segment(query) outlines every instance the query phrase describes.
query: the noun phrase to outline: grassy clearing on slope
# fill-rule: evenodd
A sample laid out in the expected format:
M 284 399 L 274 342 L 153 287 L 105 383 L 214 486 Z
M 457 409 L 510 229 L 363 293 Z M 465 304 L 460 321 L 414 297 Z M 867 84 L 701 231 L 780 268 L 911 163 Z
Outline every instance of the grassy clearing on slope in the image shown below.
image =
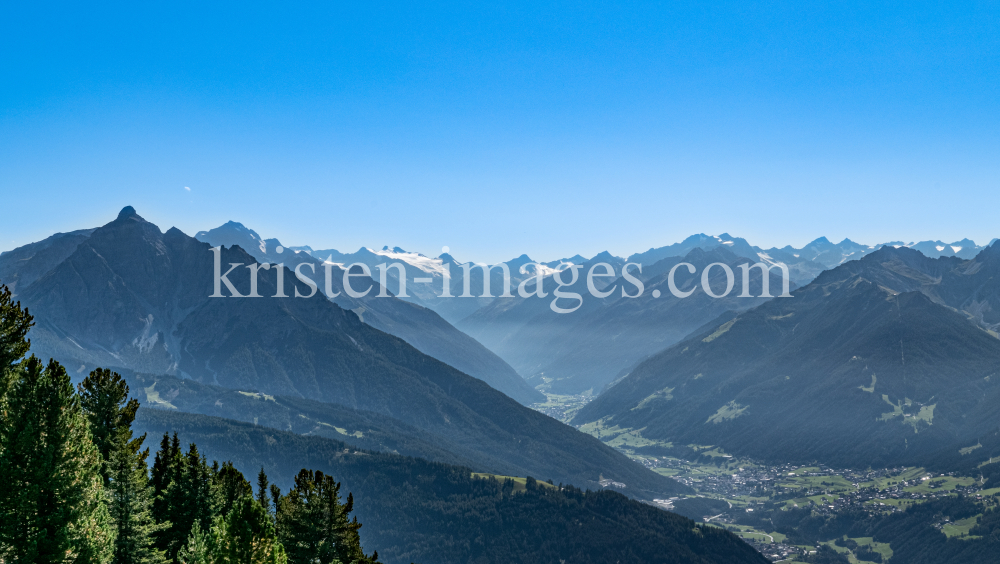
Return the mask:
M 717 424 L 729 420 L 735 419 L 741 415 L 749 407 L 738 404 L 734 401 L 732 401 L 727 404 L 719 408 L 715 414 L 708 418 L 707 423 L 713 423 Z
M 485 479 L 494 478 L 502 482 L 506 480 L 510 480 L 513 481 L 514 485 L 513 491 L 518 492 L 526 491 L 527 477 L 517 477 L 484 473 L 479 473 L 473 472 L 472 475 L 474 478 Z M 549 488 L 556 489 L 557 486 L 538 480 L 537 479 L 537 484 Z
M 616 448 L 655 446 L 661 446 L 667 448 L 673 447 L 673 443 L 648 439 L 642 436 L 643 429 L 636 430 L 629 428 L 623 428 L 616 425 L 611 427 L 605 427 L 606 418 L 580 426 L 580 430 L 597 438 L 609 446 Z
M 175 410 L 178 408 L 168 401 L 161 398 L 159 394 L 155 389 L 156 384 L 155 381 L 152 385 L 144 389 L 146 397 L 146 403 L 152 407 L 166 408 Z
M 950 523 L 945 524 L 942 528 L 942 532 L 948 537 L 957 537 L 963 540 L 971 540 L 981 538 L 977 536 L 968 536 L 971 529 L 977 525 L 977 519 L 983 515 L 981 514 L 973 516 Z

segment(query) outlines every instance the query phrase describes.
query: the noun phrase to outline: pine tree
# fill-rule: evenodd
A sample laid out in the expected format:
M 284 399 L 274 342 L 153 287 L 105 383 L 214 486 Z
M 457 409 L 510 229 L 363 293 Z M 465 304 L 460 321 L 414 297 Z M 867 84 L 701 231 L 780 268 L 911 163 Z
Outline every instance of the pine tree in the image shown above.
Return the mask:
M 174 501 L 173 516 L 169 519 L 172 524 L 170 531 L 171 537 L 168 555 L 175 560 L 177 553 L 187 540 L 196 522 L 203 528 L 208 528 L 216 514 L 217 505 L 213 490 L 213 477 L 205 459 L 200 454 L 196 445 L 192 443 L 183 458 L 180 476 L 168 487 L 168 498 Z
M 202 529 L 200 523 L 195 523 L 186 545 L 178 552 L 178 561 L 184 564 L 215 564 L 217 547 L 214 540 L 223 534 L 214 528 L 206 533 Z
M 157 514 L 158 503 L 156 503 L 155 499 L 162 494 L 166 487 L 168 479 L 168 474 L 167 469 L 169 464 L 170 454 L 170 437 L 168 433 L 164 433 L 160 443 L 160 447 L 155 454 L 154 461 L 150 474 L 150 483 L 154 490 L 154 514 Z
M 286 564 L 287 558 L 283 546 L 277 538 L 273 518 L 252 496 L 247 495 L 239 500 L 225 519 L 224 526 L 217 531 L 221 537 L 216 542 L 215 563 L 220 564 Z M 323 564 L 332 564 L 330 560 L 323 560 Z
M 160 448 L 155 455 L 150 481 L 154 491 L 153 514 L 157 522 L 163 524 L 169 524 L 169 514 L 172 509 L 172 501 L 169 497 L 170 485 L 175 481 L 180 479 L 182 464 L 179 438 L 175 432 L 172 440 L 166 432 L 161 440 Z
M 179 439 L 175 432 L 172 439 L 165 433 L 162 439 L 160 448 L 156 453 L 151 473 L 151 484 L 153 491 L 153 498 L 152 509 L 154 520 L 162 527 L 155 536 L 155 547 L 171 556 L 171 550 L 178 539 L 178 535 L 173 531 L 173 521 L 177 516 L 182 502 L 183 488 L 178 485 L 181 479 L 183 471 L 183 463 Z
M 225 517 L 242 498 L 252 494 L 252 487 L 241 472 L 235 468 L 232 462 L 225 462 L 215 475 L 214 484 L 220 516 Z
M 159 564 L 165 561 L 164 552 L 154 547 L 154 536 L 166 526 L 157 524 L 152 514 L 153 491 L 148 478 L 146 462 L 148 450 L 140 451 L 131 439 L 131 429 L 119 430 L 117 444 L 111 449 L 111 457 L 107 465 L 110 476 L 110 510 L 117 532 L 113 564 Z
M 304 469 L 295 478 L 293 488 L 278 502 L 276 515 L 278 536 L 292 562 L 340 562 L 344 564 L 365 564 L 377 562 L 377 551 L 370 558 L 363 553 L 358 532 L 361 526 L 357 519 L 349 520 L 349 515 L 353 508 L 353 497 L 349 494 L 346 503 L 341 503 L 339 494 L 341 485 L 330 476 Z
M 96 445 L 103 458 L 102 475 L 110 500 L 109 508 L 116 527 L 116 537 L 113 564 L 154 564 L 164 561 L 163 552 L 153 546 L 153 535 L 166 527 L 156 523 L 153 517 L 153 489 L 150 485 L 146 462 L 149 450 L 140 451 L 146 435 L 134 439 L 131 427 L 139 404 L 135 399 L 129 399 L 129 388 L 120 375 L 109 370 L 96 369 L 78 387 L 83 409 Z
M 88 424 L 66 370 L 53 360 L 44 369 L 40 360 L 33 356 L 17 366 L 0 410 L 0 549 L 6 562 L 64 562 L 68 559 L 83 562 L 108 562 L 111 556 L 114 536 L 100 473 L 101 463 L 99 452 L 92 442 Z
M 0 401 L 4 397 L 18 366 L 23 360 L 30 348 L 30 342 L 27 338 L 27 333 L 33 325 L 33 319 L 27 310 L 20 307 L 20 303 L 13 303 L 12 294 L 6 286 L 0 285 Z
M 110 462 L 112 450 L 118 446 L 120 432 L 127 429 L 131 443 L 125 446 L 136 452 L 145 439 L 145 435 L 131 440 L 131 427 L 140 404 L 135 398 L 129 399 L 129 387 L 120 375 L 109 370 L 99 368 L 89 374 L 78 387 L 82 407 L 90 424 L 90 428 L 94 443 L 98 448 L 105 466 Z M 105 484 L 109 484 L 110 478 L 109 473 L 106 468 L 102 472 Z
M 270 513 L 271 509 L 269 494 L 269 482 L 263 467 L 261 467 L 257 480 L 257 485 L 258 489 L 256 498 L 258 502 L 264 509 Z
M 165 528 L 156 535 L 156 547 L 164 551 L 169 560 L 176 561 L 178 553 L 187 542 L 195 523 L 199 524 L 203 531 L 208 529 L 217 513 L 218 504 L 214 487 L 214 477 L 204 458 L 200 455 L 195 444 L 191 444 L 187 453 L 183 455 L 176 432 L 171 440 L 165 435 L 161 441 L 161 446 L 154 459 L 151 481 L 154 495 L 153 514 L 156 522 Z
M 270 484 L 269 491 L 273 510 L 276 514 L 278 506 L 282 497 L 280 489 L 276 484 Z

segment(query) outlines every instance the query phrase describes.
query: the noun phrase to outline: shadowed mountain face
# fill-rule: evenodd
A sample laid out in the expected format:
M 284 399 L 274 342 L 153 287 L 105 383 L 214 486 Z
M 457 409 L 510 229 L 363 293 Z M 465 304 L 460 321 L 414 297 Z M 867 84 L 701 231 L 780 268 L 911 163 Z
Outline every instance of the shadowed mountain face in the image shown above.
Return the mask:
M 462 322 L 461 327 L 498 352 L 533 383 L 557 394 L 599 393 L 604 387 L 646 358 L 679 341 L 690 333 L 727 311 L 748 309 L 767 301 L 762 296 L 762 276 L 758 268 L 752 271 L 748 288 L 751 297 L 739 297 L 744 291 L 740 264 L 753 264 L 750 260 L 736 255 L 723 246 L 706 251 L 697 246 L 683 257 L 671 257 L 644 267 L 641 274 L 634 267 L 630 272 L 643 281 L 645 288 L 641 296 L 633 298 L 621 295 L 623 287 L 630 296 L 637 293 L 635 286 L 622 278 L 615 279 L 601 288 L 616 290 L 604 299 L 591 296 L 586 286 L 586 273 L 592 263 L 609 262 L 620 274 L 621 262 L 599 255 L 586 264 L 579 282 L 566 290 L 580 293 L 584 298 L 583 307 L 570 314 L 556 314 L 549 307 L 555 282 L 546 280 L 547 298 L 521 298 L 505 303 L 492 304 Z M 726 264 L 734 273 L 734 288 L 725 298 L 711 298 L 701 287 L 701 273 L 712 263 Z M 709 272 L 709 286 L 718 296 L 725 293 L 728 275 L 716 265 Z M 683 262 L 696 267 L 693 275 L 683 265 L 675 272 L 674 281 L 678 291 L 691 294 L 683 298 L 676 297 L 669 288 L 669 272 Z M 781 295 L 783 282 L 778 270 L 772 270 L 768 277 L 770 296 Z
M 404 341 L 373 328 L 319 293 L 308 299 L 271 297 L 278 292 L 278 272 L 283 272 L 286 295 L 311 293 L 289 270 L 259 269 L 256 289 L 261 298 L 208 297 L 213 293 L 213 252 L 209 246 L 173 229 L 163 233 L 127 207 L 116 220 L 96 230 L 67 258 L 22 291 L 21 298 L 38 321 L 31 337 L 35 354 L 54 357 L 81 374 L 96 366 L 129 368 L 135 372 L 172 374 L 232 389 L 311 399 L 390 416 L 421 431 L 509 461 L 527 472 L 585 486 L 595 485 L 601 475 L 629 484 L 629 492 L 643 498 L 685 490 L 680 484 L 640 467 L 593 438 L 523 406 L 482 382 L 416 350 Z M 245 296 L 252 292 L 250 266 L 256 260 L 239 247 L 221 250 L 221 273 L 237 263 L 229 278 L 238 293 Z M 231 293 L 220 284 L 223 296 Z
M 352 288 L 367 295 L 359 298 L 349 297 L 343 289 L 344 271 L 340 264 L 327 266 L 308 252 L 285 249 L 277 239 L 264 240 L 254 231 L 238 223 L 230 222 L 221 227 L 197 234 L 196 238 L 214 247 L 239 245 L 260 263 L 281 264 L 293 270 L 301 264 L 307 265 L 300 270 L 317 283 L 321 291 L 325 291 L 328 272 L 332 291 L 341 294 L 332 300 L 343 308 L 354 311 L 366 324 L 402 339 L 419 350 L 465 373 L 482 380 L 523 404 L 529 404 L 544 401 L 545 396 L 530 386 L 506 362 L 474 339 L 458 330 L 431 309 L 394 297 L 376 297 L 383 292 L 382 286 L 367 277 L 352 278 Z M 402 260 L 396 261 L 382 257 L 380 263 L 398 262 L 407 265 Z M 371 272 L 377 278 L 378 274 L 373 263 Z M 355 268 L 352 273 L 360 273 L 361 268 Z
M 30 244 L 11 251 L 0 253 L 0 280 L 16 295 L 19 287 L 25 288 L 72 254 L 82 241 L 86 240 L 93 231 L 93 229 L 56 234 L 40 242 Z
M 887 247 L 825 273 L 788 299 L 777 299 L 717 323 L 644 362 L 576 416 L 575 423 L 595 421 L 641 430 L 644 437 L 687 444 L 718 445 L 735 454 L 791 461 L 818 461 L 847 466 L 914 464 L 922 457 L 952 447 L 957 462 L 960 448 L 976 444 L 978 437 L 995 429 L 1000 407 L 1000 342 L 996 335 L 1000 265 L 1000 245 L 994 245 L 969 262 L 954 258 L 931 259 L 911 249 Z

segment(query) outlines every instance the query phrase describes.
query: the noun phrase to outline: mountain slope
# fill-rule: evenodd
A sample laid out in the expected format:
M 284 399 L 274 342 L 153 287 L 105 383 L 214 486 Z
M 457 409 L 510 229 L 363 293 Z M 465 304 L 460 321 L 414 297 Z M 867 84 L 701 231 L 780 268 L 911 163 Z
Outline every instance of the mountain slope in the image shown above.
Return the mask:
M 513 302 L 503 309 L 497 302 L 460 323 L 461 327 L 496 349 L 532 382 L 553 393 L 562 394 L 596 393 L 644 359 L 679 341 L 694 330 L 729 310 L 744 310 L 762 303 L 762 278 L 758 269 L 751 273 L 749 291 L 752 297 L 739 297 L 743 292 L 742 277 L 738 265 L 750 262 L 722 245 L 706 251 L 697 246 L 683 257 L 666 258 L 652 265 L 645 265 L 641 274 L 634 268 L 630 271 L 644 282 L 645 290 L 639 298 L 622 297 L 620 289 L 625 287 L 632 296 L 637 290 L 622 278 L 615 279 L 605 287 L 619 289 L 607 298 L 599 299 L 588 294 L 585 278 L 586 269 L 594 262 L 601 262 L 601 255 L 586 264 L 579 283 L 568 290 L 584 295 L 584 306 L 570 314 L 557 314 L 548 309 L 551 298 L 541 299 L 533 297 Z M 726 297 L 716 299 L 707 295 L 701 287 L 701 273 L 712 263 L 724 263 L 735 272 L 734 288 Z M 682 299 L 671 294 L 668 281 L 670 269 L 683 262 L 694 265 L 696 272 L 690 275 L 685 267 L 676 272 L 674 279 L 679 291 L 693 293 Z M 718 294 L 724 293 L 727 277 L 721 268 L 715 266 L 709 273 L 709 285 Z M 768 277 L 771 296 L 782 292 L 782 281 L 776 269 Z M 544 286 L 550 295 L 555 284 L 549 280 Z
M 955 258 L 929 259 L 914 250 L 888 247 L 826 273 L 788 299 L 775 299 L 697 334 L 646 361 L 576 415 L 574 423 L 594 422 L 641 430 L 644 437 L 687 444 L 718 445 L 734 454 L 792 461 L 817 461 L 850 466 L 907 464 L 948 447 L 959 460 L 959 447 L 994 428 L 1000 396 L 1000 340 L 970 321 L 970 316 L 946 305 L 934 294 L 945 294 L 960 302 L 956 282 L 968 271 L 984 272 L 991 248 L 981 254 L 978 267 Z M 987 287 L 995 291 L 998 278 L 973 287 L 982 295 Z
M 16 295 L 18 287 L 25 288 L 71 255 L 79 245 L 83 241 L 92 233 L 92 229 L 63 233 L 59 233 L 51 236 L 42 241 L 24 246 L 11 251 L 0 253 L 0 278 Z
M 391 248 L 387 246 L 380 250 L 361 248 L 357 252 L 347 254 L 334 250 L 309 250 L 316 259 L 332 261 L 344 265 L 357 263 L 366 264 L 374 274 L 378 264 L 397 262 L 405 268 L 408 298 L 401 296 L 398 272 L 394 269 L 388 270 L 386 277 L 387 289 L 403 299 L 432 309 L 449 322 L 455 324 L 481 308 L 496 302 L 498 296 L 503 293 L 504 278 L 502 266 L 507 266 L 512 294 L 524 278 L 534 276 L 534 267 L 527 267 L 527 274 L 521 273 L 520 268 L 534 261 L 525 255 L 491 267 L 489 272 L 490 296 L 485 295 L 485 276 L 481 265 L 473 263 L 461 263 L 449 254 L 445 253 L 436 258 L 430 258 L 418 253 L 408 252 L 398 247 Z M 471 269 L 468 279 L 469 292 L 466 296 L 466 283 L 464 267 Z M 441 297 L 446 284 L 452 297 Z M 417 279 L 428 279 L 429 283 L 417 283 Z M 449 282 L 445 282 L 445 275 L 450 276 Z
M 630 562 L 685 564 L 766 564 L 766 559 L 732 534 L 714 527 L 698 527 L 689 519 L 628 499 L 614 492 L 561 491 L 543 484 L 522 487 L 520 492 L 511 491 L 513 484 L 472 477 L 470 469 L 396 455 L 359 451 L 343 443 L 319 437 L 307 437 L 223 419 L 157 410 L 141 409 L 134 425 L 139 432 L 147 432 L 147 446 L 154 447 L 164 432 L 178 432 L 182 443 L 195 442 L 204 455 L 221 461 L 230 460 L 249 477 L 262 466 L 273 481 L 286 490 L 294 474 L 304 467 L 324 471 L 342 483 L 342 493 L 354 495 L 354 513 L 363 524 L 360 532 L 364 546 L 377 549 L 381 559 L 389 564 L 473 562 L 484 564 L 508 564 L 512 562 L 536 562 L 540 564 Z
M 137 372 L 171 374 L 242 391 L 303 397 L 390 416 L 418 429 L 540 475 L 584 486 L 596 485 L 601 475 L 629 484 L 629 493 L 642 498 L 686 490 L 681 484 L 647 470 L 589 436 L 523 406 L 482 382 L 422 353 L 400 339 L 374 329 L 318 293 L 311 298 L 208 298 L 213 292 L 213 253 L 208 246 L 172 228 L 164 234 L 127 207 L 116 220 L 95 231 L 72 255 L 26 289 L 21 297 L 38 322 L 30 337 L 37 354 L 54 357 L 81 374 L 96 366 L 129 368 Z M 250 265 L 256 261 L 239 247 L 221 250 L 221 264 L 244 264 L 230 276 L 235 289 L 244 296 L 251 293 Z M 276 295 L 276 271 L 259 271 L 257 290 L 263 297 Z M 308 293 L 309 289 L 284 270 L 286 294 Z
M 331 276 L 330 284 L 333 292 L 341 294 L 332 300 L 343 308 L 353 310 L 369 325 L 392 335 L 399 337 L 419 350 L 487 383 L 523 404 L 529 404 L 544 401 L 544 396 L 529 385 L 502 359 L 471 337 L 458 330 L 431 309 L 394 297 L 377 297 L 383 288 L 375 281 L 358 279 L 352 280 L 352 287 L 366 296 L 358 298 L 349 297 L 343 290 L 344 269 L 340 265 L 328 265 Z M 326 287 L 327 266 L 308 252 L 296 252 L 282 247 L 277 239 L 264 240 L 254 231 L 238 223 L 230 222 L 212 230 L 198 233 L 196 238 L 214 247 L 239 245 L 261 263 L 282 264 L 292 270 L 304 262 L 312 266 L 301 270 L 315 280 L 321 290 Z M 372 264 L 374 277 L 378 275 Z M 392 262 L 385 259 L 378 262 Z

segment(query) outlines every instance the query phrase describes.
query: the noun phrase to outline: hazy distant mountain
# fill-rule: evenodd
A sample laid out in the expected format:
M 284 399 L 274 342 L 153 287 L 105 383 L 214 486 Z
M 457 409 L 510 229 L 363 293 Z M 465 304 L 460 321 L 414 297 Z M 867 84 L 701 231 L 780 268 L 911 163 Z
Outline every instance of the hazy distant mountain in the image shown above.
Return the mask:
M 599 306 L 600 300 L 590 295 L 587 288 L 586 275 L 593 264 L 603 262 L 612 266 L 615 272 L 619 273 L 624 261 L 607 253 L 601 253 L 583 264 L 575 284 L 563 288 L 563 292 L 579 294 L 583 299 L 583 304 L 575 313 L 557 314 L 550 308 L 554 299 L 553 293 L 559 284 L 551 275 L 543 279 L 542 287 L 547 297 L 539 298 L 533 294 L 527 298 L 518 296 L 494 301 L 458 323 L 459 328 L 471 335 L 501 356 L 523 376 L 532 377 L 536 385 L 543 383 L 536 375 L 571 344 L 567 342 L 568 332 L 572 331 L 581 316 L 587 311 Z M 601 290 L 613 279 L 595 279 L 595 285 Z M 575 307 L 575 300 L 561 299 L 559 307 Z M 562 276 L 568 283 L 571 279 L 571 275 L 567 273 Z M 630 286 L 629 291 L 634 293 L 635 289 Z
M 958 257 L 964 259 L 971 259 L 978 255 L 984 248 L 976 245 L 974 241 L 967 239 L 962 240 L 947 244 L 940 241 L 926 241 L 910 245 L 909 247 L 919 251 L 925 255 L 932 258 L 945 257 Z
M 553 393 L 562 394 L 598 393 L 617 377 L 645 358 L 673 344 L 726 311 L 747 309 L 763 302 L 760 273 L 756 269 L 751 275 L 750 298 L 737 297 L 744 292 L 738 264 L 748 264 L 748 259 L 736 256 L 725 246 L 716 246 L 707 251 L 695 246 L 686 256 L 666 258 L 652 265 L 645 265 L 641 274 L 636 270 L 630 271 L 645 283 L 645 292 L 638 298 L 622 297 L 621 288 L 635 295 L 636 289 L 621 278 L 606 282 L 601 289 L 616 288 L 614 294 L 602 299 L 591 296 L 586 289 L 585 274 L 590 265 L 599 262 L 613 264 L 620 275 L 623 262 L 607 254 L 599 255 L 585 265 L 577 286 L 566 288 L 584 295 L 584 306 L 570 314 L 556 314 L 549 307 L 552 298 L 529 298 L 492 304 L 461 322 L 460 326 L 495 350 L 532 382 Z M 727 264 L 737 273 L 734 288 L 724 299 L 710 298 L 700 287 L 701 272 L 711 263 Z M 683 299 L 674 296 L 668 286 L 668 274 L 672 267 L 682 261 L 695 265 L 696 275 L 683 270 L 674 278 L 679 290 L 694 293 Z M 725 272 L 717 267 L 710 271 L 710 287 L 721 295 L 726 288 Z M 778 271 L 772 271 L 769 278 L 770 295 L 779 295 L 783 288 Z M 550 295 L 556 283 L 550 279 L 544 286 Z
M 680 484 L 641 467 L 593 438 L 523 406 L 482 382 L 422 353 L 400 339 L 373 328 L 319 294 L 309 298 L 209 298 L 213 291 L 213 253 L 209 246 L 173 228 L 164 233 L 126 207 L 116 220 L 96 230 L 67 258 L 22 291 L 20 298 L 37 320 L 31 336 L 33 352 L 46 358 L 55 357 L 79 375 L 97 366 L 128 368 L 136 372 L 172 374 L 241 391 L 307 398 L 389 416 L 432 435 L 447 437 L 450 442 L 509 461 L 532 473 L 595 488 L 600 475 L 628 484 L 629 492 L 641 498 L 686 490 Z M 247 266 L 257 261 L 238 246 L 222 250 L 221 264 L 242 263 L 229 277 L 237 292 L 246 296 L 252 291 Z M 276 295 L 276 271 L 260 271 L 257 288 L 261 296 Z M 285 270 L 285 292 L 307 294 L 310 290 Z
M 772 264 L 783 263 L 789 268 L 792 280 L 800 285 L 806 285 L 822 272 L 852 260 L 857 260 L 885 246 L 914 248 L 929 257 L 954 256 L 966 259 L 974 258 L 984 248 L 967 239 L 948 244 L 937 241 L 925 241 L 917 243 L 905 243 L 896 241 L 874 245 L 859 244 L 847 238 L 839 243 L 833 243 L 825 237 L 817 238 L 800 249 L 789 246 L 764 249 L 752 245 L 744 239 L 724 233 L 717 236 L 699 234 L 691 236 L 681 242 L 629 256 L 629 261 L 650 264 L 668 257 L 682 256 L 694 248 L 706 250 L 724 247 L 739 256 Z
M 311 256 L 343 265 L 358 263 L 367 265 L 376 279 L 380 276 L 379 264 L 399 263 L 405 267 L 407 283 L 406 289 L 408 296 L 401 299 L 422 305 L 435 311 L 450 323 L 455 324 L 482 308 L 494 303 L 504 292 L 504 274 L 501 266 L 506 266 L 510 282 L 510 292 L 515 295 L 518 284 L 535 274 L 534 260 L 524 254 L 502 264 L 488 265 L 490 298 L 485 296 L 484 274 L 483 265 L 469 262 L 463 264 L 446 252 L 434 259 L 418 253 L 408 252 L 398 247 L 390 248 L 386 246 L 379 250 L 363 248 L 354 253 L 347 254 L 334 250 L 310 250 Z M 386 276 L 387 288 L 396 295 L 400 295 L 399 275 L 396 269 L 389 269 Z M 558 263 L 574 260 L 586 260 L 579 256 L 542 265 L 544 272 L 551 272 Z M 447 291 L 451 297 L 444 297 L 445 275 L 451 276 Z M 467 285 L 463 266 L 471 269 Z M 526 273 L 521 273 L 521 267 L 525 267 Z
M 702 234 L 693 235 L 678 243 L 658 248 L 652 248 L 647 251 L 629 256 L 626 262 L 634 262 L 646 265 L 651 265 L 666 258 L 684 256 L 696 249 L 709 250 L 721 247 L 726 248 L 735 255 L 757 260 L 757 250 L 744 239 L 731 237 L 727 232 L 717 236 L 713 236 Z
M 352 310 L 371 326 L 401 338 L 419 350 L 487 383 L 525 405 L 545 400 L 544 396 L 525 382 L 506 362 L 474 339 L 455 328 L 432 310 L 394 297 L 377 297 L 382 287 L 369 280 L 355 279 L 351 286 L 362 292 L 371 288 L 364 298 L 351 298 L 343 292 L 343 267 L 358 260 L 344 261 L 342 256 L 333 258 L 332 262 L 339 263 L 330 268 L 332 289 L 341 295 L 333 300 L 343 308 Z M 323 262 L 305 250 L 297 251 L 283 247 L 277 239 L 265 240 L 253 230 L 235 222 L 230 222 L 215 229 L 198 233 L 195 238 L 214 247 L 239 245 L 261 263 L 282 264 L 291 269 L 302 263 L 311 263 L 316 274 L 309 268 L 302 270 L 316 281 L 321 289 L 325 287 L 326 273 Z M 378 275 L 372 264 L 372 273 L 377 279 Z
M 818 461 L 849 466 L 915 464 L 924 456 L 950 447 L 960 459 L 959 446 L 975 445 L 979 435 L 995 430 L 1000 411 L 1000 341 L 995 330 L 1000 326 L 1000 244 L 995 244 L 970 261 L 951 257 L 931 259 L 912 249 L 888 246 L 822 274 L 813 283 L 794 292 L 791 299 L 775 299 L 735 316 L 731 314 L 646 361 L 578 413 L 574 423 L 603 420 L 604 424 L 640 430 L 645 437 L 682 444 L 719 445 L 734 454 L 791 461 Z
M 857 260 L 885 246 L 890 246 L 895 248 L 908 247 L 919 251 L 929 258 L 938 258 L 944 256 L 955 256 L 965 259 L 972 259 L 986 247 L 977 246 L 973 241 L 966 239 L 946 245 L 940 241 L 926 241 L 915 243 L 906 243 L 895 241 L 871 245 L 864 245 L 846 239 L 836 244 L 821 236 L 800 249 L 787 246 L 780 249 L 774 248 L 763 251 L 779 260 L 786 261 L 789 265 L 807 262 L 818 263 L 826 269 L 830 269 L 852 260 Z

